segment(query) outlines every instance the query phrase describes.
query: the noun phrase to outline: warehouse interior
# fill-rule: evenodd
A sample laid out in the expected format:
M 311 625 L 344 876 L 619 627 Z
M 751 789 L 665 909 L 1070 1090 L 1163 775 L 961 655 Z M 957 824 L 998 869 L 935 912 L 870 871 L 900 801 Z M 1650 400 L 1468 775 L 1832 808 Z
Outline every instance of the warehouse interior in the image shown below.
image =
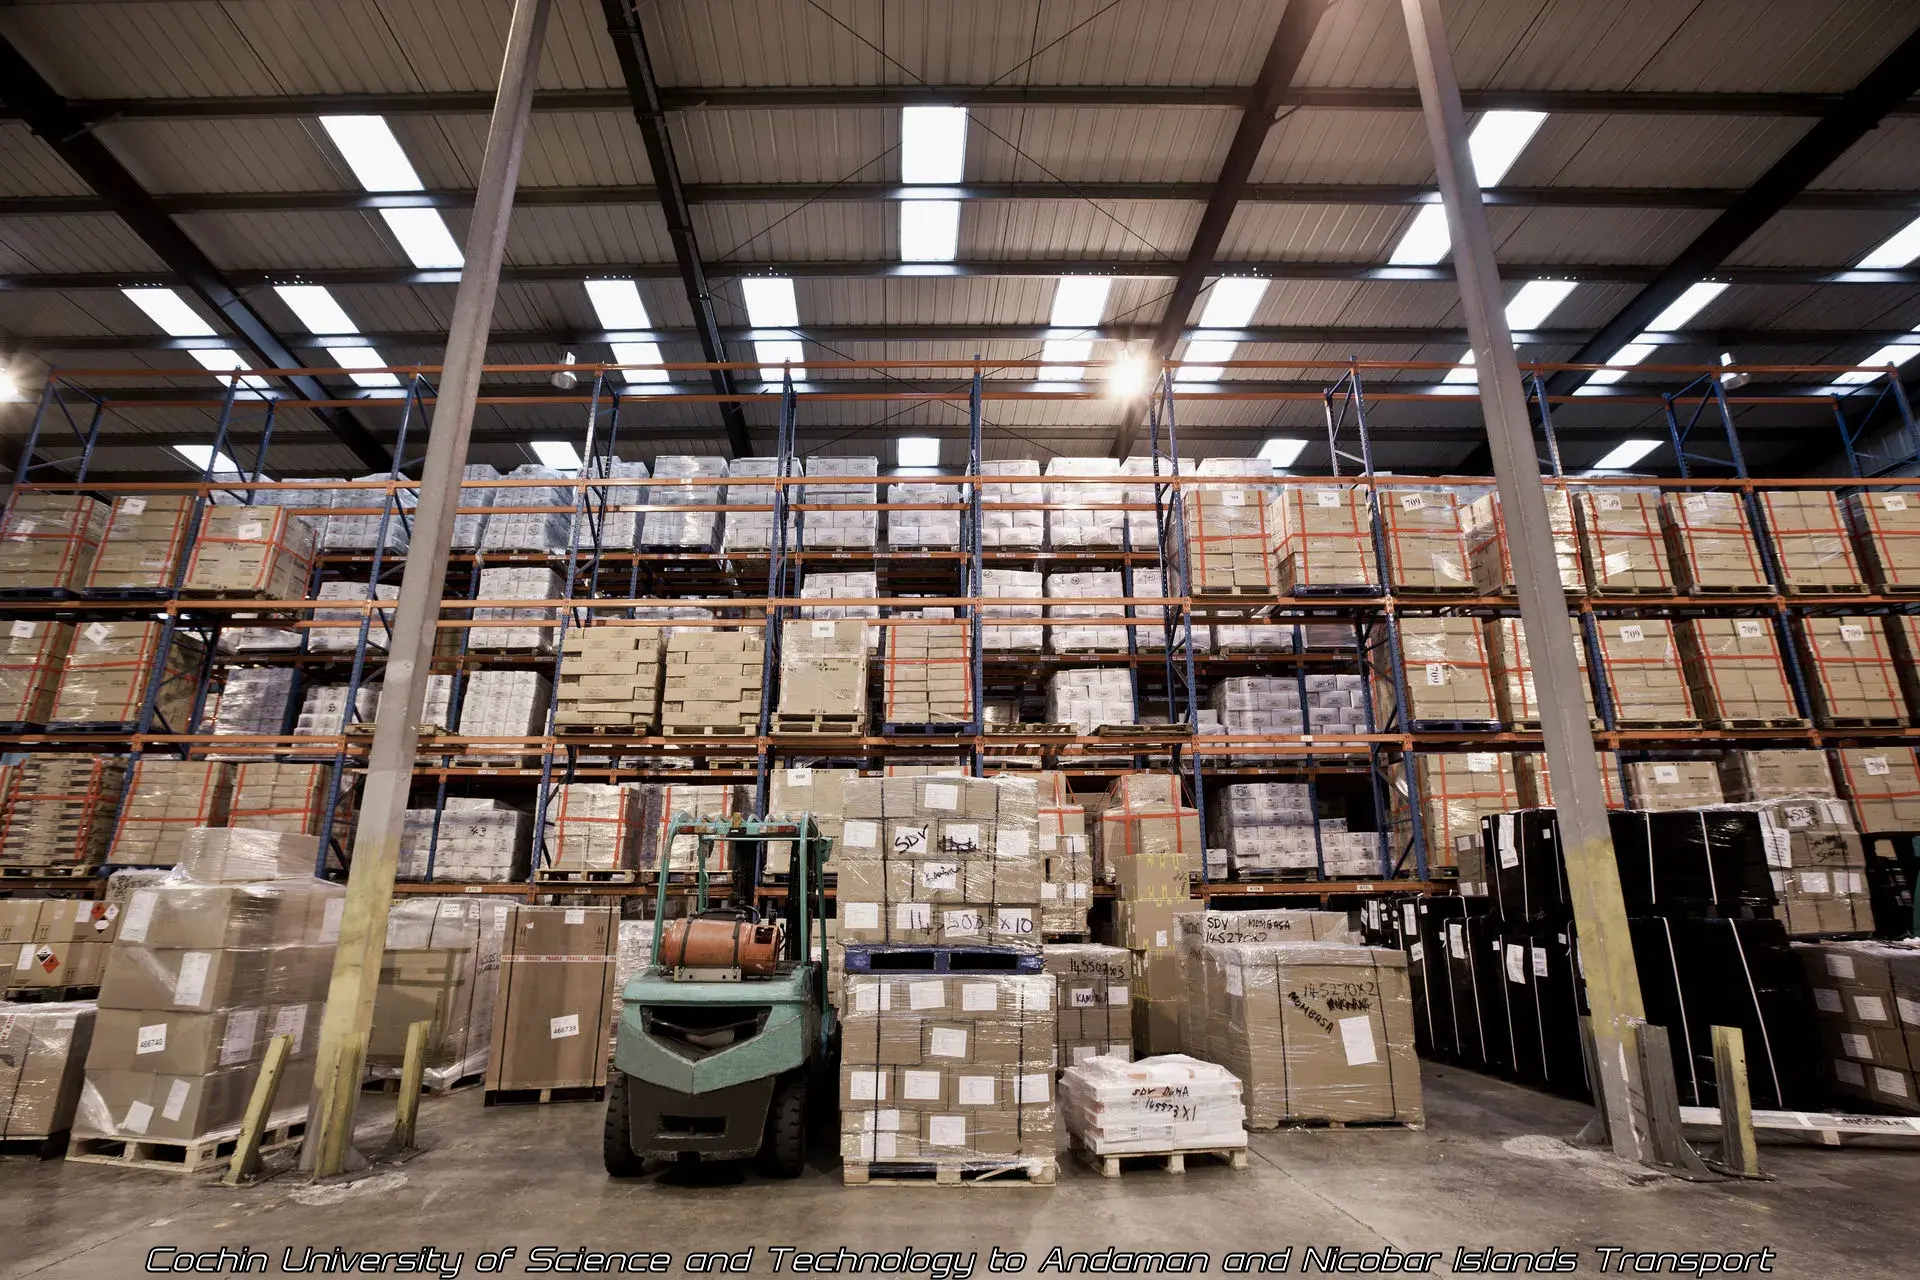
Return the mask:
M 1874 1277 L 1906 1270 L 1920 1137 L 1920 538 L 1920 14 L 1893 0 L 1671 4 L 1597 0 L 13 0 L 0 4 L 0 463 L 0 1186 L 18 1227 L 0 1276 L 224 1272 L 973 1274 L 1725 1272 Z

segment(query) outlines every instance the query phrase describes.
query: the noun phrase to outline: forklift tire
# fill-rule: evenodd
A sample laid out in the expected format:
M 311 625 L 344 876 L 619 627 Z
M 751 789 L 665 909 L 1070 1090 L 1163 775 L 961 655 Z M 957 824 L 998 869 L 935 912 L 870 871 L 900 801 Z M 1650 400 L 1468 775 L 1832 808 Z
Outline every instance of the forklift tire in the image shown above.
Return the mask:
M 639 1177 L 642 1173 L 644 1160 L 632 1149 L 628 1079 L 625 1073 L 615 1069 L 610 1074 L 607 1089 L 607 1105 L 603 1130 L 603 1161 L 608 1175 L 617 1178 Z
M 805 1071 L 801 1069 L 777 1083 L 769 1109 L 765 1136 L 756 1163 L 759 1172 L 768 1177 L 791 1178 L 800 1176 L 804 1169 L 808 1091 Z

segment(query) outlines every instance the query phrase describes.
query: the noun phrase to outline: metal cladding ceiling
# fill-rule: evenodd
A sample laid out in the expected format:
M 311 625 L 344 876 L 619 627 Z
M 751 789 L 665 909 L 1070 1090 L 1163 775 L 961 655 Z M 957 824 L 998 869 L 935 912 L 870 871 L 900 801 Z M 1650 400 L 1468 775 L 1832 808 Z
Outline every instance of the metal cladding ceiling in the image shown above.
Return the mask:
M 790 268 L 810 359 L 1038 359 L 1062 272 L 1112 275 L 1092 360 L 1144 352 L 1171 295 L 1283 9 L 1263 0 L 658 0 L 640 7 L 716 315 L 732 360 L 755 361 L 741 279 Z M 455 295 L 451 271 L 422 278 L 320 123 L 322 114 L 382 114 L 454 238 L 464 237 L 510 0 L 15 0 L 0 7 L 0 31 L 59 92 L 96 116 L 96 135 L 303 360 L 328 360 L 272 286 L 321 273 L 343 311 L 394 364 L 437 361 Z M 1522 359 L 1566 359 L 1815 126 L 1816 113 L 1856 85 L 1920 23 L 1911 0 L 1450 0 L 1443 8 L 1466 92 L 1538 95 L 1548 118 L 1500 183 L 1489 217 L 1511 295 L 1529 275 L 1581 278 Z M 1319 23 L 1206 276 L 1276 267 L 1237 359 L 1456 361 L 1465 347 L 1457 286 L 1413 271 L 1344 279 L 1387 264 L 1435 177 L 1397 0 L 1338 0 Z M 631 274 L 666 360 L 702 358 L 672 236 L 599 2 L 554 0 L 494 323 L 496 363 L 612 358 L 583 281 Z M 1920 278 L 1823 284 L 1920 214 L 1920 112 L 1910 102 L 1809 181 L 1819 200 L 1782 210 L 1722 260 L 1744 273 L 1654 359 L 1714 360 L 1729 341 L 1743 360 L 1857 360 L 1920 324 Z M 215 396 L 216 382 L 117 290 L 178 274 L 22 121 L 0 118 L 0 357 L 30 392 L 49 366 L 166 370 L 175 393 Z M 883 91 L 931 91 L 933 100 L 970 105 L 956 268 L 901 264 L 901 102 Z M 1108 398 L 989 401 L 988 456 L 1109 453 L 1126 406 Z M 1378 404 L 1383 467 L 1445 469 L 1471 453 L 1479 408 L 1471 395 Z M 964 434 L 965 403 L 815 400 L 802 405 L 803 447 L 859 454 L 903 427 Z M 1180 420 L 1213 453 L 1249 452 L 1276 430 L 1321 438 L 1319 401 L 1190 398 Z M 637 452 L 717 451 L 725 436 L 704 375 L 683 375 L 681 399 L 631 400 Z M 476 455 L 511 465 L 539 433 L 578 433 L 584 408 L 546 403 L 482 406 Z M 286 410 L 282 470 L 334 474 L 361 470 L 313 414 Z M 209 429 L 205 408 L 130 409 L 115 430 L 161 441 Z M 954 386 L 965 375 L 925 368 L 821 375 L 820 386 Z M 1593 399 L 1562 416 L 1594 433 L 1644 425 L 1649 408 Z M 1334 371 L 1229 371 L 1226 383 L 1316 386 Z M 101 465 L 138 471 L 155 447 L 139 438 L 104 449 Z M 772 402 L 743 406 L 758 451 L 771 447 Z M 1681 109 L 1636 95 L 1758 94 Z M 370 401 L 355 410 L 375 431 L 391 430 L 398 409 Z M 23 436 L 28 409 L 0 403 L 0 434 Z M 1439 380 L 1431 369 L 1370 376 L 1405 388 Z M 538 392 L 544 376 L 525 372 L 488 385 Z M 1741 411 L 1764 429 L 1803 410 Z M 1032 376 L 993 367 L 997 388 Z M 1185 323 L 1198 323 L 1212 291 L 1203 289 Z M 1318 442 L 1300 465 L 1327 464 Z

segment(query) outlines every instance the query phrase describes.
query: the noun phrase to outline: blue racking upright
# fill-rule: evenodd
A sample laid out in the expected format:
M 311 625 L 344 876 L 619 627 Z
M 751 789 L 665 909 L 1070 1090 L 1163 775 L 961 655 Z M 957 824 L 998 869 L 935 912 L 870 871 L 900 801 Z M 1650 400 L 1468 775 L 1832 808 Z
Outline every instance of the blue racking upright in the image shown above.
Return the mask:
M 1167 723 L 1171 726 L 1183 726 L 1189 735 L 1198 729 L 1198 685 L 1194 655 L 1192 581 L 1186 534 L 1186 497 L 1180 470 L 1177 420 L 1171 371 L 1163 371 L 1147 414 L 1163 597 L 1182 599 L 1181 606 L 1162 605 Z M 1207 847 L 1205 784 L 1200 751 L 1177 734 L 1168 739 L 1168 765 L 1177 777 L 1184 768 L 1190 777 L 1202 851 Z M 1202 882 L 1211 881 L 1211 869 L 1203 851 Z M 1133 595 L 1130 566 L 1125 590 Z M 1129 646 L 1132 650 L 1134 630 L 1129 627 Z
M 782 602 L 800 598 L 801 561 L 789 554 L 789 515 L 795 517 L 794 537 L 801 536 L 797 521 L 804 521 L 804 511 L 792 512 L 791 482 L 797 474 L 797 402 L 790 363 L 784 369 L 776 429 L 776 458 L 765 592 L 768 603 L 764 622 L 761 697 L 757 732 L 764 741 L 771 731 L 777 699 L 777 681 L 781 663 L 782 624 L 795 607 Z M 753 815 L 765 818 L 769 808 L 774 750 L 765 746 L 757 753 Z

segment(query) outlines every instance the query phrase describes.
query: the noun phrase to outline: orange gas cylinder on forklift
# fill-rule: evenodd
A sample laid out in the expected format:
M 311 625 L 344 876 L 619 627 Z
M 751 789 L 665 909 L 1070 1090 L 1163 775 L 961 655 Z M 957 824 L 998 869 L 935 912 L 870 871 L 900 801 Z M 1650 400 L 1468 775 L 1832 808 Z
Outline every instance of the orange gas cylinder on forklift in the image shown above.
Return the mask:
M 738 969 L 743 976 L 770 976 L 776 971 L 779 949 L 779 928 L 776 923 L 734 919 L 695 918 L 670 921 L 662 931 L 659 943 L 659 963 L 663 969 Z

